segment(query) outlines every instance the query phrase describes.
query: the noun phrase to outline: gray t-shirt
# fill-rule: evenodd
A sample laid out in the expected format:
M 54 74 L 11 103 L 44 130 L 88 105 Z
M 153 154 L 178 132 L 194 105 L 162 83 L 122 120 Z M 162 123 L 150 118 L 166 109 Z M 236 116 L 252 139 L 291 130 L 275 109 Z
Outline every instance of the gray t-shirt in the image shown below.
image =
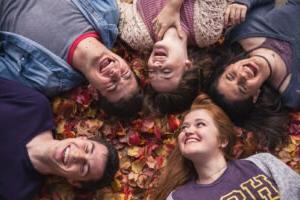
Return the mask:
M 75 5 L 69 0 L 0 0 L 0 30 L 20 34 L 42 45 L 57 55 L 66 60 L 67 58 L 68 50 L 73 41 L 80 35 L 86 32 L 93 31 L 93 27 L 88 22 Z

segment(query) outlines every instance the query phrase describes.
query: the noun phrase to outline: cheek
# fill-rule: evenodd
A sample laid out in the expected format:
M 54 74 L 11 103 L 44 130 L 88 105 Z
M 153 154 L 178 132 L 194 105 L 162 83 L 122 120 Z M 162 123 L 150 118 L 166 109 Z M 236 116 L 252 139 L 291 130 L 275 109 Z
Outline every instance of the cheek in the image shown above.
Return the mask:
M 178 136 L 177 140 L 180 150 L 182 150 L 182 147 L 184 142 L 183 141 L 183 135 L 185 134 L 182 133 L 181 132 Z
M 74 165 L 68 169 L 68 175 L 71 179 L 72 178 L 78 177 L 78 175 L 80 168 L 78 165 Z

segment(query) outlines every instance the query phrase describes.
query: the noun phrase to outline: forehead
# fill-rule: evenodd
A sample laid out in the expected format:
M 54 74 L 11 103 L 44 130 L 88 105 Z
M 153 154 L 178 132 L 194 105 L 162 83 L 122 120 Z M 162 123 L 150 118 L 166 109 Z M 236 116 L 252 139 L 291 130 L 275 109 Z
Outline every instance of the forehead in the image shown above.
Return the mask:
M 90 180 L 97 180 L 104 175 L 103 174 L 106 165 L 108 153 L 108 149 L 104 145 L 94 141 L 90 141 L 94 144 L 94 151 L 92 155 L 90 163 L 91 163 L 90 169 L 90 173 L 88 177 L 86 177 Z
M 211 116 L 210 112 L 204 109 L 198 109 L 194 110 L 190 112 L 184 117 L 184 122 L 183 120 L 184 124 L 186 122 L 192 122 L 199 119 L 201 120 L 210 121 L 208 122 L 213 122 L 213 120 Z
M 224 97 L 228 100 L 236 101 L 241 100 L 244 98 L 244 95 L 240 93 L 237 81 L 235 80 L 228 80 L 226 77 L 226 75 L 228 72 L 229 71 L 225 70 L 220 77 L 217 83 L 217 89 L 220 94 L 224 95 Z
M 154 89 L 160 92 L 169 92 L 175 90 L 178 86 L 180 82 L 181 78 L 181 76 L 172 76 L 172 77 L 167 79 L 159 76 L 158 74 L 157 77 L 158 75 L 157 79 L 150 79 L 151 85 Z
M 136 79 L 134 75 L 133 74 L 129 80 L 125 80 L 119 83 L 119 84 L 116 90 L 112 92 L 107 93 L 105 96 L 110 102 L 116 102 L 123 98 L 125 98 L 131 96 L 132 94 L 133 93 L 138 90 L 138 84 Z

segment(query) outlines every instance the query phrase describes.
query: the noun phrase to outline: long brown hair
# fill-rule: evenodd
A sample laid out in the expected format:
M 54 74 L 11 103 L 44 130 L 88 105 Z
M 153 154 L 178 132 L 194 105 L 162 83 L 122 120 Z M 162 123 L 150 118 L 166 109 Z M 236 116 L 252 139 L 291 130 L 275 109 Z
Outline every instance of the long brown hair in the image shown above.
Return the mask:
M 169 157 L 166 166 L 163 170 L 156 189 L 152 199 L 155 200 L 165 200 L 172 190 L 179 186 L 184 184 L 188 181 L 193 177 L 197 176 L 196 172 L 192 163 L 192 162 L 183 157 L 177 145 L 176 147 Z M 232 159 L 232 148 L 235 142 L 235 131 L 233 123 L 230 120 L 228 116 L 224 113 L 222 109 L 213 103 L 209 97 L 205 94 L 200 94 L 194 101 L 189 112 L 194 110 L 203 109 L 209 112 L 219 132 L 221 141 L 227 141 L 228 143 L 226 147 L 222 150 L 226 159 L 228 160 Z

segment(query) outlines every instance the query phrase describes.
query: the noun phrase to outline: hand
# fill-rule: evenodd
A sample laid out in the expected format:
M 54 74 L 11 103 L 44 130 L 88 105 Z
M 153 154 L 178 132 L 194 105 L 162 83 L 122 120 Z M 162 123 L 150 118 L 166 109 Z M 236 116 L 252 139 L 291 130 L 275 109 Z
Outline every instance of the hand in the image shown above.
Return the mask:
M 224 23 L 225 27 L 232 26 L 238 24 L 239 24 L 244 21 L 245 21 L 247 10 L 247 6 L 242 4 L 234 3 L 232 4 L 231 4 L 226 8 L 225 15 L 224 17 L 225 21 Z
M 180 9 L 175 9 L 170 7 L 166 5 L 161 11 L 157 17 L 152 21 L 154 32 L 155 30 L 155 34 L 158 40 L 161 40 L 165 32 L 171 27 L 175 27 L 180 38 L 184 37 L 183 36 L 183 31 L 180 22 Z

